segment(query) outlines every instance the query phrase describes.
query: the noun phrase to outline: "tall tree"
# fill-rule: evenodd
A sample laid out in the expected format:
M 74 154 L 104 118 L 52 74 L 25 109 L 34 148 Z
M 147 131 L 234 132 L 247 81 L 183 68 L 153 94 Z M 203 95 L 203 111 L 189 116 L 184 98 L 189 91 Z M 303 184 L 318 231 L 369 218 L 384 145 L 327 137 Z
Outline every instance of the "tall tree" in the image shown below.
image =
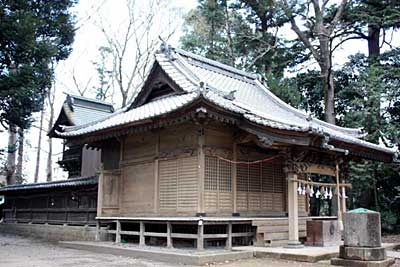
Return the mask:
M 347 8 L 344 16 L 343 21 L 346 25 L 347 30 L 338 34 L 342 38 L 341 43 L 351 39 L 363 39 L 367 41 L 368 49 L 368 56 L 371 63 L 377 63 L 378 58 L 381 53 L 381 47 L 384 45 L 392 46 L 391 44 L 393 39 L 394 31 L 400 27 L 400 2 L 396 0 L 355 0 L 349 3 L 349 8 Z
M 297 1 L 281 0 L 282 7 L 286 15 L 290 21 L 291 27 L 298 37 L 311 53 L 318 64 L 320 69 L 323 82 L 324 96 L 324 115 L 325 121 L 335 124 L 335 100 L 334 79 L 332 57 L 332 48 L 333 34 L 341 21 L 347 2 L 347 0 L 341 0 L 338 6 L 328 6 L 329 0 L 322 1 L 318 0 L 307 1 L 299 5 Z M 299 17 L 307 19 L 302 25 L 306 30 L 302 30 L 299 21 Z M 310 3 L 312 10 L 307 8 Z
M 99 49 L 100 57 L 99 61 L 93 63 L 95 67 L 97 73 L 98 79 L 98 85 L 94 87 L 95 92 L 97 100 L 105 101 L 109 99 L 113 102 L 113 94 L 112 90 L 113 74 L 112 68 L 109 68 L 108 62 L 112 51 L 109 47 L 100 47 Z
M 73 17 L 70 12 L 70 8 L 74 5 L 75 0 L 46 1 L 42 0 L 0 0 L 0 123 L 4 126 L 8 125 L 10 129 L 9 147 L 14 146 L 14 133 L 17 126 L 23 129 L 30 127 L 32 113 L 41 110 L 46 91 L 50 86 L 53 74 L 50 62 L 64 59 L 69 55 L 74 35 L 74 24 Z M 15 155 L 10 153 L 7 172 L 9 182 L 15 182 L 14 176 L 15 168 Z
M 43 126 L 44 114 L 44 107 L 40 113 L 39 132 L 38 142 L 36 156 L 36 161 L 34 177 L 34 183 L 37 183 L 39 178 L 40 161 L 42 145 L 42 135 L 43 129 L 42 131 Z
M 16 161 L 17 141 L 17 136 L 16 129 L 15 125 L 11 124 L 8 128 L 8 138 L 7 155 L 6 168 L 5 166 L 6 180 L 8 185 L 17 183 L 16 182 L 15 172 L 16 166 Z
M 24 152 L 24 136 L 25 134 L 23 129 L 22 128 L 18 128 L 18 147 L 17 162 L 15 175 L 17 184 L 21 184 L 23 181 L 24 180 L 23 176 L 23 172 Z
M 49 109 L 49 115 L 47 132 L 50 132 L 53 126 L 55 113 L 54 105 L 55 101 L 56 91 L 56 86 L 55 81 L 53 81 L 53 85 L 47 93 L 47 101 Z M 52 142 L 53 140 L 50 136 L 48 139 L 48 149 L 47 164 L 47 168 L 46 181 L 52 181 L 53 171 L 52 166 L 53 148 L 53 144 Z
M 168 0 L 152 0 L 148 1 L 126 0 L 126 10 L 128 18 L 126 22 L 117 29 L 107 26 L 107 19 L 103 18 L 101 25 L 101 29 L 107 41 L 107 47 L 109 48 L 112 59 L 112 63 L 113 81 L 115 85 L 115 90 L 120 93 L 121 105 L 123 107 L 130 103 L 136 95 L 136 90 L 143 84 L 145 77 L 151 66 L 152 56 L 155 51 L 159 46 L 160 38 L 167 41 L 175 31 L 175 22 L 172 18 L 174 17 L 173 10 L 168 9 Z M 168 11 L 169 14 L 164 13 Z
M 181 39 L 182 48 L 243 70 L 259 73 L 263 79 L 268 81 L 269 88 L 283 100 L 295 106 L 299 104 L 300 95 L 295 90 L 289 80 L 283 78 L 285 69 L 308 59 L 308 55 L 304 51 L 302 44 L 297 41 L 289 41 L 279 34 L 281 28 L 288 20 L 283 12 L 273 1 L 255 0 L 237 0 L 233 1 L 219 0 L 200 0 L 197 7 L 189 12 L 185 19 L 184 34 Z

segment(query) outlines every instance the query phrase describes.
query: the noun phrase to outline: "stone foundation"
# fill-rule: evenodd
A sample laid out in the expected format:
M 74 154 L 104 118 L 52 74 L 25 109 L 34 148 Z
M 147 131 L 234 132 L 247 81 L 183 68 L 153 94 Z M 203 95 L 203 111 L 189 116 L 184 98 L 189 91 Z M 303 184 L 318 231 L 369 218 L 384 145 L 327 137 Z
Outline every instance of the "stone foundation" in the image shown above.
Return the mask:
M 384 260 L 378 261 L 368 261 L 352 260 L 339 258 L 335 258 L 330 260 L 332 265 L 342 266 L 361 267 L 386 267 L 390 266 L 396 262 L 393 258 L 388 258 Z
M 37 224 L 0 223 L 0 233 L 13 234 L 28 237 L 43 239 L 49 241 L 95 241 L 96 227 L 80 226 L 59 225 Z

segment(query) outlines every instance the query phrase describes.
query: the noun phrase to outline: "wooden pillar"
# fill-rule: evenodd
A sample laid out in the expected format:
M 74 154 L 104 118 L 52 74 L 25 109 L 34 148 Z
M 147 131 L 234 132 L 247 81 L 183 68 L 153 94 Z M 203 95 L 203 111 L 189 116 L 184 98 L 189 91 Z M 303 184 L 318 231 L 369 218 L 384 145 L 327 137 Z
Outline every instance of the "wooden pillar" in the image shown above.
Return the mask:
M 238 212 L 237 209 L 237 164 L 233 164 L 232 167 L 232 189 L 233 207 L 233 213 L 237 213 Z M 233 145 L 233 161 L 237 162 L 237 145 L 235 142 Z
M 340 164 L 336 163 L 336 187 L 337 203 L 338 209 L 337 216 L 339 228 L 340 231 L 343 231 L 344 227 L 343 225 L 341 201 L 340 196 L 340 188 L 339 183 L 340 185 L 339 169 L 339 165 Z
M 121 233 L 120 235 L 121 229 L 121 224 L 119 220 L 117 220 L 116 223 L 116 232 L 115 243 L 117 243 L 117 244 L 121 243 Z
M 205 167 L 205 163 L 204 144 L 205 140 L 204 135 L 204 128 L 200 127 L 198 134 L 198 151 L 199 149 L 198 155 L 198 159 L 199 177 L 198 182 L 199 180 L 199 189 L 198 208 L 198 213 L 205 213 L 204 204 L 204 185 Z
M 346 200 L 345 195 L 346 195 L 345 191 L 345 187 L 342 187 L 341 197 L 342 203 L 341 202 L 342 211 L 343 213 L 347 211 Z M 343 185 L 345 182 L 345 181 L 343 178 L 342 181 Z
M 145 238 L 144 234 L 145 230 L 145 225 L 143 221 L 140 221 L 140 229 L 139 242 L 139 246 L 145 246 Z
M 227 226 L 227 233 L 226 248 L 227 250 L 231 250 L 232 248 L 232 222 L 229 222 Z
M 299 241 L 299 235 L 298 212 L 298 202 L 297 189 L 298 183 L 292 179 L 297 179 L 297 174 L 292 172 L 287 173 L 288 187 L 288 213 L 289 235 L 289 239 L 287 247 L 290 248 L 298 248 L 303 246 Z
M 97 207 L 97 216 L 101 216 L 102 215 L 103 201 L 103 193 L 104 175 L 104 171 L 103 164 L 101 164 L 100 168 L 100 172 L 98 180 L 98 190 Z
M 159 154 L 160 137 L 159 133 L 157 133 L 156 142 L 155 154 L 154 169 L 154 177 L 155 181 L 154 186 L 154 204 L 153 202 L 154 208 L 154 213 L 158 213 L 159 209 L 159 158 L 158 160 Z
M 198 230 L 197 245 L 197 249 L 200 250 L 204 250 L 204 227 L 203 222 L 204 221 L 200 220 L 198 222 Z
M 167 222 L 167 248 L 173 248 L 172 237 L 171 238 L 172 231 L 172 227 L 171 222 Z

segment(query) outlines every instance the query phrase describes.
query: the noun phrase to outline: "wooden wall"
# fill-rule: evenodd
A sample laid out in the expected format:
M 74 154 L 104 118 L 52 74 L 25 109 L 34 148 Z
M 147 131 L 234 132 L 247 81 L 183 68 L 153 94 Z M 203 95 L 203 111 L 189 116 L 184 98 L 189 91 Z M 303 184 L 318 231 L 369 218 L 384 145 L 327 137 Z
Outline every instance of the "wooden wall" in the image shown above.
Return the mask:
M 235 211 L 244 216 L 286 216 L 286 182 L 282 160 L 251 165 L 234 164 L 228 161 L 235 159 L 245 161 L 250 161 L 267 158 L 277 152 L 262 150 L 254 145 L 235 145 L 235 129 L 215 124 L 210 124 L 203 126 L 192 124 L 186 124 L 156 131 L 126 136 L 120 140 L 120 145 L 109 146 L 102 152 L 111 154 L 103 156 L 103 160 L 109 160 L 108 164 L 104 162 L 104 169 L 98 194 L 102 196 L 99 215 L 120 216 L 193 216 L 197 213 L 205 213 L 210 216 L 231 216 Z M 303 211 L 307 203 L 302 199 L 299 206 Z M 120 164 L 114 164 L 117 158 Z M 122 149 L 117 153 L 118 148 Z
M 82 155 L 81 176 L 83 177 L 87 177 L 96 175 L 100 170 L 101 160 L 101 151 L 92 149 L 89 149 L 84 146 L 82 149 Z
M 102 204 L 103 208 L 99 210 L 99 214 L 106 216 L 149 216 L 162 215 L 169 216 L 182 215 L 193 216 L 198 210 L 199 193 L 198 143 L 197 127 L 188 124 L 173 128 L 165 129 L 159 131 L 127 136 L 121 140 L 121 151 L 119 151 L 120 160 L 117 168 L 103 171 L 102 180 Z M 113 154 L 112 159 L 116 159 L 116 153 Z

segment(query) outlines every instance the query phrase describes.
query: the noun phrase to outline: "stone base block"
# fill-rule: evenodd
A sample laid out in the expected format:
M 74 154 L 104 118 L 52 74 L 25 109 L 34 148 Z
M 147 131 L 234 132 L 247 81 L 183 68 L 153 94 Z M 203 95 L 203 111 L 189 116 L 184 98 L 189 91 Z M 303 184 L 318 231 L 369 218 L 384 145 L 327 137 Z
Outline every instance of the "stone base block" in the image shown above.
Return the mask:
M 311 246 L 337 246 L 341 244 L 341 237 L 337 220 L 313 220 L 311 221 L 307 221 L 307 240 L 304 245 Z
M 384 260 L 386 257 L 386 253 L 385 248 L 381 247 L 376 248 L 356 247 L 350 247 L 341 245 L 340 248 L 339 253 L 339 257 L 344 259 L 348 259 L 366 261 L 375 261 Z
M 283 247 L 285 248 L 294 249 L 303 248 L 304 246 L 301 242 L 297 241 L 293 241 L 289 240 L 287 245 Z
M 393 265 L 396 261 L 392 258 L 388 258 L 384 260 L 378 261 L 366 261 L 354 260 L 337 258 L 333 258 L 332 260 L 331 258 L 331 265 L 340 266 L 362 267 L 387 267 Z

